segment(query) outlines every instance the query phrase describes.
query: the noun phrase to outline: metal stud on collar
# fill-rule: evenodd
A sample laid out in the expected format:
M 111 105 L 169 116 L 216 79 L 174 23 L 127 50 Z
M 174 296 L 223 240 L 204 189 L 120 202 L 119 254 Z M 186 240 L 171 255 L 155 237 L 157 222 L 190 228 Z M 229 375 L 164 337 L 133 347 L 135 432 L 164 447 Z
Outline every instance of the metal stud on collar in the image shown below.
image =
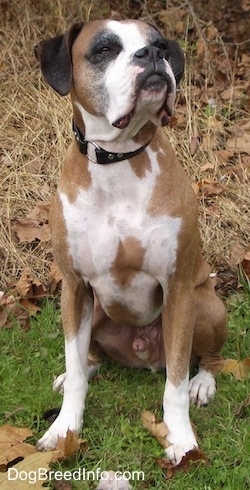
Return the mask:
M 85 138 L 73 120 L 73 132 L 80 151 L 83 154 L 88 156 L 89 160 L 96 164 L 106 164 L 111 163 L 118 162 L 129 159 L 136 156 L 140 153 L 147 147 L 151 140 L 149 141 L 141 147 L 136 150 L 126 153 L 114 153 L 108 152 L 102 148 L 98 146 L 95 142 L 87 140 Z M 94 149 L 95 158 L 93 158 L 93 155 L 90 155 L 89 148 L 91 144 Z

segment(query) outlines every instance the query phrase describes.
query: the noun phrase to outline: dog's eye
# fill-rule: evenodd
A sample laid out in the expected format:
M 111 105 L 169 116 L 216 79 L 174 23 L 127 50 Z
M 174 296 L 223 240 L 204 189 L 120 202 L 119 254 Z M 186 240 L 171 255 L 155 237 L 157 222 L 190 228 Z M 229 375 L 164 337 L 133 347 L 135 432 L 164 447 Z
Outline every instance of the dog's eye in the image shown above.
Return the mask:
M 98 50 L 98 54 L 103 54 L 111 52 L 113 50 L 108 46 L 104 46 L 102 47 Z

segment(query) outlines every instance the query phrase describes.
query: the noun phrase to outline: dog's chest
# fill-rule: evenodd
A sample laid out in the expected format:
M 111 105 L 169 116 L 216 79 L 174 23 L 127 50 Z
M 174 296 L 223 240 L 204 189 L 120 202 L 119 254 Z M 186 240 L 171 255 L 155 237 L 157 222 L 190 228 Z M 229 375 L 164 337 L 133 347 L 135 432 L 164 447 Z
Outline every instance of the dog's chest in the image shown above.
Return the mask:
M 181 219 L 164 214 L 157 216 L 151 216 L 147 210 L 151 201 L 159 169 L 155 158 L 150 171 L 142 178 L 137 177 L 126 161 L 106 167 L 94 165 L 91 166 L 92 185 L 86 190 L 80 189 L 74 202 L 70 202 L 66 194 L 60 193 L 67 233 L 67 238 L 70 254 L 73 260 L 74 268 L 79 271 L 86 282 L 90 283 L 98 295 L 103 307 L 110 305 L 114 300 L 121 304 L 133 304 L 135 295 L 137 295 L 137 308 L 140 312 L 146 308 L 152 310 L 150 299 L 154 294 L 159 284 L 166 289 L 166 282 L 169 275 L 174 272 Z M 138 301 L 138 291 L 141 295 Z

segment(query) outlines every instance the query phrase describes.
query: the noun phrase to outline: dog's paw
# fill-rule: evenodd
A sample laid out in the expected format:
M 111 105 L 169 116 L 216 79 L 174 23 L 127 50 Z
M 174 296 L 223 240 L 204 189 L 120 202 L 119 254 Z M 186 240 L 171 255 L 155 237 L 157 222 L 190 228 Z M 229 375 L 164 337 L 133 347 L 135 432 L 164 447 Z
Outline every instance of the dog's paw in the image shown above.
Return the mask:
M 175 465 L 179 464 L 183 457 L 187 453 L 191 450 L 198 447 L 198 444 L 191 425 L 190 421 L 184 424 L 183 420 L 179 420 L 179 423 L 177 420 L 173 430 L 167 434 L 167 441 L 169 445 L 166 450 L 166 455 L 171 462 Z M 165 422 L 168 428 L 170 426 Z
M 37 445 L 37 449 L 40 451 L 44 450 L 46 451 L 51 450 L 55 448 L 59 438 L 66 438 L 67 432 L 69 430 L 73 432 L 79 432 L 82 423 L 75 424 L 77 419 L 72 412 L 66 416 L 63 416 L 61 411 L 56 419 L 43 436 L 43 437 L 38 440 Z
M 44 435 L 43 437 L 39 439 L 36 446 L 38 451 L 47 451 L 55 449 L 58 439 L 59 436 L 57 432 L 51 431 L 51 429 L 49 429 Z
M 191 450 L 198 447 L 198 445 L 195 440 L 195 442 L 186 443 L 182 444 L 171 444 L 166 450 L 166 457 L 170 460 L 172 464 L 177 465 L 181 462 L 182 459 L 185 455 L 187 453 Z
M 64 390 L 64 384 L 66 377 L 66 373 L 67 372 L 63 373 L 54 379 L 53 382 L 52 387 L 53 391 L 57 391 L 62 394 L 63 394 Z
M 216 385 L 215 380 L 211 373 L 207 371 L 201 369 L 196 376 L 191 379 L 189 383 L 189 391 L 190 401 L 198 406 L 207 405 L 214 397 L 216 390 Z

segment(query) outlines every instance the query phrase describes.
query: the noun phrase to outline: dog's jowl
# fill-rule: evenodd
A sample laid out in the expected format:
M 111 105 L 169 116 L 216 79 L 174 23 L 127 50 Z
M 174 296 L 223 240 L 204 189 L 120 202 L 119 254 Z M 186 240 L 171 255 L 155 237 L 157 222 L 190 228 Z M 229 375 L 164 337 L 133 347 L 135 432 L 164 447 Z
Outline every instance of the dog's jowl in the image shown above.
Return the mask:
M 54 254 L 63 276 L 61 305 L 65 342 L 66 372 L 57 378 L 53 387 L 64 391 L 62 408 L 56 420 L 37 444 L 40 449 L 54 448 L 59 436 L 64 437 L 68 429 L 77 431 L 81 428 L 89 378 L 95 372 L 96 366 L 88 360 L 89 352 L 99 356 L 106 355 L 127 366 L 146 367 L 152 370 L 166 368 L 167 377 L 163 399 L 164 420 L 169 430 L 167 456 L 177 464 L 186 452 L 198 445 L 189 418 L 189 399 L 199 405 L 206 405 L 215 395 L 215 376 L 221 365 L 221 348 L 226 337 L 225 312 L 223 304 L 217 297 L 210 279 L 210 269 L 201 257 L 196 199 L 185 172 L 180 165 L 162 127 L 169 123 L 173 109 L 177 86 L 183 74 L 184 57 L 178 44 L 165 38 L 151 26 L 139 21 L 114 21 L 105 20 L 73 25 L 64 35 L 41 42 L 35 49 L 45 80 L 62 96 L 70 94 L 73 110 L 73 140 L 67 152 L 57 192 L 51 207 L 50 221 Z M 197 364 L 198 374 L 189 382 L 189 363 Z

